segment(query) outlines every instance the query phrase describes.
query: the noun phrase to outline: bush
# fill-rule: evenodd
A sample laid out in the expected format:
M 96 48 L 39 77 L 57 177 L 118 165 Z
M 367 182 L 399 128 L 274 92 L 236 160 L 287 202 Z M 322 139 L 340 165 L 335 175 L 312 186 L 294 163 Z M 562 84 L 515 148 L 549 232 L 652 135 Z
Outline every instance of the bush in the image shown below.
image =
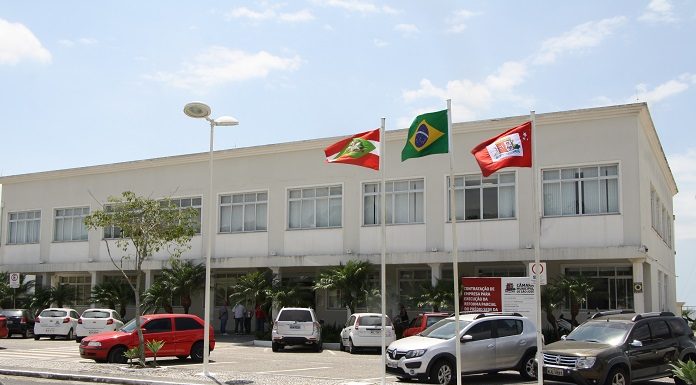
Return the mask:
M 684 361 L 678 360 L 678 364 L 671 364 L 672 370 L 674 376 L 682 380 L 688 384 L 696 384 L 696 363 L 691 360 Z
M 323 325 L 321 334 L 322 338 L 322 341 L 326 343 L 336 343 L 340 342 L 340 334 L 342 327 L 337 326 L 335 323 L 331 325 Z

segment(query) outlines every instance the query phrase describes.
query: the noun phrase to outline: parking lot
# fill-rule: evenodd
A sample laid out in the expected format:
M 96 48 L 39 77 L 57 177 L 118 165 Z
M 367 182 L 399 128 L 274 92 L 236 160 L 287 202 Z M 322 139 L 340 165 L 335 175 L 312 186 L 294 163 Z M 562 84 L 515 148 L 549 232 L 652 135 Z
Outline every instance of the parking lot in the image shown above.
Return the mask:
M 270 347 L 246 346 L 224 341 L 218 341 L 216 348 L 211 354 L 209 368 L 210 373 L 222 372 L 234 373 L 236 378 L 248 378 L 255 384 L 298 384 L 307 383 L 320 384 L 379 384 L 381 380 L 381 356 L 375 352 L 362 352 L 352 355 L 345 352 L 326 349 L 319 354 L 308 349 L 290 348 L 276 353 L 272 352 Z M 31 339 L 12 338 L 0 340 L 0 366 L 19 366 L 41 370 L 49 370 L 56 368 L 87 370 L 91 368 L 113 367 L 118 365 L 97 364 L 90 360 L 82 359 L 79 355 L 77 343 L 60 339 L 35 341 Z M 463 383 L 475 385 L 536 384 L 536 381 L 523 381 L 516 372 L 502 372 L 495 375 L 472 375 L 463 377 Z M 182 371 L 193 373 L 202 372 L 202 365 L 191 361 L 164 358 L 157 361 L 171 373 Z M 673 382 L 669 379 L 644 383 L 655 385 Z M 385 380 L 389 383 L 399 383 L 395 377 L 387 375 Z

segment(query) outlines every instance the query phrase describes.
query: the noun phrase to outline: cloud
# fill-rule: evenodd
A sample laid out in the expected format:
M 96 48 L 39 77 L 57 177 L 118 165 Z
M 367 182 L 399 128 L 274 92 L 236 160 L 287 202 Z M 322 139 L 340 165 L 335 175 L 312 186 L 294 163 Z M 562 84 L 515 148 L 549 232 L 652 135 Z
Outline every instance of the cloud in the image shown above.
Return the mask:
M 480 12 L 475 12 L 464 9 L 461 9 L 456 11 L 450 16 L 446 18 L 445 22 L 448 27 L 446 32 L 453 33 L 459 33 L 463 32 L 466 28 L 466 22 L 470 19 L 481 14 Z
M 145 75 L 147 79 L 166 83 L 175 87 L 193 90 L 213 87 L 228 83 L 244 81 L 257 78 L 265 78 L 273 71 L 296 71 L 300 66 L 302 61 L 299 56 L 289 57 L 283 57 L 275 56 L 265 51 L 260 51 L 256 53 L 249 53 L 239 50 L 234 50 L 223 47 L 215 46 L 209 48 L 195 57 L 192 61 L 183 63 L 181 69 L 175 72 L 160 71 L 150 75 Z
M 403 34 L 404 35 L 411 35 L 419 33 L 420 31 L 416 25 L 412 24 L 397 24 L 394 28 L 394 30 Z
M 638 17 L 638 20 L 641 21 L 653 23 L 672 23 L 677 21 L 677 19 L 674 15 L 672 11 L 672 5 L 669 0 L 652 0 L 648 5 L 642 15 Z
M 21 23 L 12 23 L 0 18 L 0 64 L 15 65 L 24 60 L 35 61 L 44 64 L 50 63 L 52 59 L 51 53 L 47 50 L 30 30 Z
M 78 44 L 87 46 L 88 45 L 93 45 L 97 44 L 97 40 L 93 38 L 80 38 L 76 40 L 63 39 L 59 40 L 58 43 L 63 46 L 70 48 L 73 47 Z
M 351 0 L 314 0 L 313 2 L 318 5 L 339 8 L 351 12 L 355 12 L 365 14 L 378 14 L 376 13 L 395 14 L 400 13 L 400 11 L 388 6 L 379 6 L 367 1 Z
M 630 96 L 626 101 L 631 103 L 639 101 L 642 101 L 650 103 L 656 103 L 675 95 L 683 92 L 690 88 L 692 85 L 696 85 L 696 75 L 687 73 L 685 73 L 674 79 L 669 80 L 657 86 L 651 90 L 648 89 L 646 84 L 638 84 L 636 87 L 636 93 Z
M 373 41 L 374 45 L 377 47 L 384 47 L 390 44 L 386 41 L 376 38 Z
M 696 164 L 696 148 L 688 148 L 686 152 L 669 155 L 667 156 L 670 167 L 675 178 L 680 192 L 675 196 L 673 201 L 674 207 L 674 213 L 676 217 L 675 224 L 675 236 L 677 240 L 690 239 L 696 239 L 696 168 L 692 165 Z
M 559 56 L 566 53 L 570 53 L 580 51 L 597 46 L 601 43 L 617 29 L 626 23 L 626 17 L 619 16 L 617 17 L 584 23 L 577 26 L 571 30 L 559 36 L 548 39 L 543 42 L 540 50 L 533 60 L 535 64 L 549 64 L 554 63 Z
M 236 19 L 246 19 L 257 22 L 271 20 L 293 23 L 307 22 L 315 19 L 314 16 L 309 10 L 302 10 L 295 12 L 279 12 L 275 10 L 279 8 L 279 6 L 267 6 L 261 10 L 253 10 L 246 7 L 241 7 L 235 8 L 224 15 L 227 20 Z

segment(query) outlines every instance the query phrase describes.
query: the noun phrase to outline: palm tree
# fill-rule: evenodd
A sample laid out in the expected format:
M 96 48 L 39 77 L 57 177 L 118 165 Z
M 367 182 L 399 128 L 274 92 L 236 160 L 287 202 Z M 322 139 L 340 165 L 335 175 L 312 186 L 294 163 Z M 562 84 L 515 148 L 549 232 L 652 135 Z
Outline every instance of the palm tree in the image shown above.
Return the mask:
M 446 310 L 449 309 L 453 309 L 454 305 L 454 296 L 451 281 L 444 281 L 438 279 L 435 286 L 429 285 L 423 285 L 419 294 L 409 298 L 412 301 L 416 301 L 419 308 L 430 306 L 434 312 L 438 312 L 442 309 Z
M 150 312 L 157 313 L 161 307 L 167 313 L 173 313 L 173 309 L 171 303 L 172 292 L 164 280 L 161 279 L 156 281 L 143 293 L 142 298 L 141 310 L 140 313 L 144 314 Z
M 366 299 L 369 288 L 368 277 L 371 270 L 371 263 L 368 261 L 349 260 L 345 265 L 336 266 L 320 274 L 319 280 L 314 285 L 314 290 L 323 289 L 335 289 L 340 291 L 344 304 L 349 308 L 351 313 L 355 312 L 355 309 L 360 300 Z
M 541 309 L 545 312 L 546 318 L 549 323 L 553 328 L 556 339 L 560 338 L 559 332 L 556 326 L 556 319 L 554 315 L 554 311 L 561 307 L 563 303 L 564 295 L 563 287 L 560 285 L 558 280 L 548 282 L 546 286 L 545 284 L 541 296 Z M 553 341 L 545 341 L 549 343 Z
M 559 282 L 560 287 L 567 293 L 570 299 L 571 320 L 574 325 L 578 324 L 576 318 L 579 312 L 580 306 L 582 303 L 586 302 L 588 294 L 593 291 L 594 287 L 593 282 L 584 277 L 574 277 L 576 278 L 563 277 Z
M 268 297 L 268 292 L 271 287 L 272 277 L 271 279 L 270 270 L 264 271 L 256 271 L 248 273 L 238 278 L 236 282 L 230 287 L 232 294 L 228 295 L 231 302 L 242 302 L 253 301 L 254 304 L 266 304 Z
M 35 288 L 34 294 L 30 297 L 29 308 L 33 310 L 34 315 L 38 314 L 38 312 L 42 310 L 51 306 L 52 299 L 51 294 L 51 288 L 45 288 L 40 286 Z
M 116 309 L 117 304 L 119 307 L 119 312 L 121 317 L 125 317 L 127 305 L 134 300 L 134 295 L 128 284 L 121 278 L 117 279 L 106 279 L 103 283 L 95 285 L 92 289 L 90 300 L 96 303 L 105 304 L 111 309 Z
M 273 279 L 271 286 L 267 291 L 267 298 L 272 302 L 273 306 L 278 308 L 287 307 L 306 307 L 311 305 L 311 301 L 304 295 L 302 286 L 298 284 L 283 284 L 281 279 Z
M 174 258 L 170 260 L 171 268 L 163 270 L 163 279 L 167 282 L 167 286 L 171 289 L 171 294 L 180 296 L 181 305 L 184 309 L 184 313 L 188 314 L 190 307 L 192 303 L 191 296 L 194 292 L 201 289 L 205 283 L 205 267 L 202 263 L 194 265 L 191 261 L 184 261 Z
M 60 308 L 67 304 L 71 304 L 75 300 L 76 294 L 74 289 L 70 286 L 66 284 L 59 284 L 58 286 L 50 288 L 51 292 L 51 297 L 52 303 L 56 303 L 56 306 Z

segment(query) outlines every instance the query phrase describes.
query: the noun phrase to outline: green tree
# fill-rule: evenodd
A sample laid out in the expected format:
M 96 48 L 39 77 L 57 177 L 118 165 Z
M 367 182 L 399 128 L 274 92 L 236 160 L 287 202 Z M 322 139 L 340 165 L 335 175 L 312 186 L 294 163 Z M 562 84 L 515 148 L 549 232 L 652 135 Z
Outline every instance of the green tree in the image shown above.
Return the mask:
M 30 300 L 30 291 L 35 285 L 35 280 L 29 280 L 25 282 L 26 278 L 25 274 L 20 273 L 20 278 L 19 280 L 20 284 L 18 288 L 10 288 L 9 283 L 9 272 L 0 272 L 0 307 L 7 309 L 10 308 L 25 308 Z
M 304 288 L 299 284 L 284 284 L 281 279 L 273 278 L 271 285 L 267 292 L 268 297 L 275 308 L 290 307 L 306 307 L 311 305 L 311 302 L 304 293 Z
M 553 312 L 562 307 L 564 296 L 564 291 L 558 280 L 553 280 L 544 285 L 541 294 L 541 307 L 545 314 L 546 319 L 553 329 L 553 334 L 557 341 L 560 337 L 556 324 L 556 318 Z M 548 340 L 545 342 L 547 343 L 554 342 Z
M 321 273 L 318 280 L 314 286 L 314 290 L 324 289 L 329 290 L 334 289 L 340 291 L 344 305 L 349 307 L 351 313 L 355 312 L 358 302 L 366 300 L 370 289 L 368 279 L 372 266 L 369 261 L 350 260 L 344 265 L 335 266 Z
M 194 221 L 197 214 L 193 208 L 179 209 L 169 199 L 157 200 L 141 197 L 130 191 L 122 192 L 121 197 L 109 197 L 108 204 L 103 210 L 97 210 L 85 217 L 84 222 L 88 229 L 93 229 L 113 227 L 120 229 L 121 237 L 113 241 L 104 239 L 108 254 L 113 264 L 120 272 L 133 291 L 136 309 L 140 309 L 141 278 L 143 273 L 142 268 L 143 263 L 161 250 L 167 250 L 173 259 L 178 258 L 185 249 L 189 247 L 189 243 L 195 232 Z M 140 317 L 135 316 L 139 345 L 140 365 L 145 366 L 145 353 L 144 340 L 141 328 Z M 111 242 L 122 252 L 122 256 L 114 256 L 111 250 Z M 135 276 L 135 285 L 130 281 L 128 271 Z
M 194 264 L 190 261 L 184 261 L 173 258 L 170 262 L 171 267 L 162 271 L 162 280 L 166 282 L 166 286 L 171 290 L 171 295 L 179 295 L 181 304 L 184 309 L 184 313 L 188 314 L 190 308 L 192 303 L 191 295 L 196 291 L 200 290 L 205 285 L 205 276 L 206 270 L 204 264 Z
M 423 285 L 419 294 L 409 298 L 409 300 L 416 302 L 419 308 L 426 307 L 432 307 L 434 312 L 438 312 L 442 310 L 452 310 L 454 307 L 453 285 L 451 281 L 444 281 L 438 279 L 435 286 L 429 285 Z
M 34 316 L 40 311 L 51 306 L 52 300 L 52 291 L 50 287 L 46 288 L 40 286 L 35 288 L 34 294 L 30 298 L 29 307 L 33 312 Z
M 587 297 L 594 289 L 593 282 L 584 277 L 562 277 L 558 284 L 569 298 L 570 302 L 571 320 L 574 325 L 578 325 L 577 318 L 581 305 L 587 301 Z
M 115 309 L 118 305 L 120 317 L 125 317 L 126 313 L 127 305 L 134 300 L 133 292 L 130 287 L 122 278 L 116 279 L 111 278 L 106 280 L 100 284 L 95 285 L 92 289 L 91 294 L 91 301 L 108 306 L 111 309 Z
M 141 314 L 150 313 L 157 313 L 161 307 L 167 313 L 173 313 L 173 310 L 171 302 L 172 292 L 164 280 L 161 279 L 156 281 L 143 293 L 141 307 Z
M 228 295 L 231 302 L 253 302 L 253 304 L 259 304 L 264 305 L 268 302 L 269 296 L 269 291 L 272 286 L 272 279 L 270 270 L 266 270 L 264 271 L 256 271 L 248 273 L 238 278 L 236 282 L 230 287 L 232 294 Z
M 56 304 L 57 308 L 61 308 L 68 304 L 72 304 L 75 299 L 76 295 L 74 288 L 66 284 L 59 284 L 55 287 L 52 287 L 49 289 L 51 294 L 51 302 Z

